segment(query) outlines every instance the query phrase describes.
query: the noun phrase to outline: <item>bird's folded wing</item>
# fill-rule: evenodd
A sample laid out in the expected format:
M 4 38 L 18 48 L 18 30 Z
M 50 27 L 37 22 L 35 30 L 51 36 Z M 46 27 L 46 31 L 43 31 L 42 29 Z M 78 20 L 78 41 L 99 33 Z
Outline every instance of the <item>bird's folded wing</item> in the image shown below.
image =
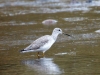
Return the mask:
M 41 37 L 38 39 L 34 41 L 34 42 L 24 49 L 25 50 L 37 50 L 41 48 L 39 47 L 41 47 L 47 43 L 48 43 L 49 39 L 48 40 L 47 36 L 42 36 L 44 37 Z

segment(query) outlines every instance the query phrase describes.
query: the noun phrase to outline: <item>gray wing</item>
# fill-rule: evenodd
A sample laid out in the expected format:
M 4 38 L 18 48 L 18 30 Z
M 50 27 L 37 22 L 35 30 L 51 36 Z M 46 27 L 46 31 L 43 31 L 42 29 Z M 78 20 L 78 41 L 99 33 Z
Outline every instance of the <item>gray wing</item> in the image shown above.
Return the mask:
M 24 49 L 25 50 L 36 50 L 40 48 L 40 47 L 44 45 L 50 40 L 47 38 L 51 36 L 48 35 L 44 35 L 46 36 L 43 36 L 34 41 L 34 42 Z

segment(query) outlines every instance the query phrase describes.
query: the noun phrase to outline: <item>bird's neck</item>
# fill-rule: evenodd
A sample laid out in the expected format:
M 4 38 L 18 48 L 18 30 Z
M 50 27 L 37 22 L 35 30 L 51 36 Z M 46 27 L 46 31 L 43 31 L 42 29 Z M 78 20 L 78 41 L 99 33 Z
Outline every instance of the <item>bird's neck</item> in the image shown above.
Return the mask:
M 56 33 L 55 35 L 55 32 L 53 32 L 51 36 L 52 36 L 55 41 L 56 41 L 57 38 L 59 34 Z

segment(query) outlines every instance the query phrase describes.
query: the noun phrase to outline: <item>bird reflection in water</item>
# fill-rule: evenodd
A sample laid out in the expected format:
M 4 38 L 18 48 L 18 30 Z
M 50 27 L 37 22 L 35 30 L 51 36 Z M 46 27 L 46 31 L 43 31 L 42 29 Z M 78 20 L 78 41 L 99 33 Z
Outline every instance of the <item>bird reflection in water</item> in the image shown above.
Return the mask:
M 28 60 L 24 60 L 23 63 L 33 70 L 37 72 L 38 74 L 45 75 L 49 74 L 56 75 L 56 74 L 59 75 L 62 73 L 59 67 L 54 63 L 52 58 L 41 58 L 39 59 L 34 59 Z

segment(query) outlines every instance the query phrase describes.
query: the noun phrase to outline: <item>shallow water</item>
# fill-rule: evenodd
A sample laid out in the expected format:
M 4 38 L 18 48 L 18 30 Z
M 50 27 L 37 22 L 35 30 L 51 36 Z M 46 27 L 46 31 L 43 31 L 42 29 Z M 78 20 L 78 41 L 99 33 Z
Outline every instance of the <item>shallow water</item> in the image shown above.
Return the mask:
M 100 30 L 100 1 L 98 0 L 94 0 L 91 2 L 82 1 L 76 0 L 79 2 L 71 2 L 67 0 L 20 0 L 22 1 L 16 0 L 1 0 L 0 3 L 0 75 L 51 75 L 100 75 L 100 33 L 95 31 Z M 45 57 L 39 59 L 36 57 L 36 53 L 30 53 L 20 54 L 19 51 L 27 46 L 34 40 L 42 36 L 47 34 L 51 34 L 52 30 L 56 27 L 60 27 L 64 32 L 69 34 L 73 36 L 73 38 L 67 36 L 61 35 L 60 34 L 55 44 L 45 53 Z M 42 22 L 47 19 L 53 19 L 57 21 L 57 24 L 53 25 L 43 25 Z

